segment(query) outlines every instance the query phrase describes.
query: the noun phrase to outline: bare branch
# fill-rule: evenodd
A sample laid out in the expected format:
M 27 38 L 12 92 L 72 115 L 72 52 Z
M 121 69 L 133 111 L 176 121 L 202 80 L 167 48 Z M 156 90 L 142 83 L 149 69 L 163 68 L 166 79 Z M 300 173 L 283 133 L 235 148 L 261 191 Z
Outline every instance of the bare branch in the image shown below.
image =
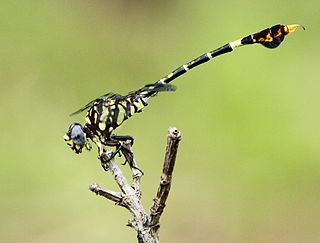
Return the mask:
M 143 173 L 139 168 L 131 150 L 131 144 L 126 143 L 126 149 L 122 150 L 121 151 L 130 166 L 132 173 L 132 185 L 129 184 L 123 173 L 115 161 L 114 155 L 112 151 L 105 151 L 100 157 L 101 162 L 105 170 L 109 170 L 112 174 L 121 191 L 122 192 L 116 192 L 103 188 L 97 184 L 90 185 L 90 190 L 98 195 L 102 196 L 129 210 L 133 214 L 133 219 L 129 220 L 127 226 L 134 228 L 137 232 L 137 238 L 139 243 L 159 243 L 159 221 L 164 209 L 165 205 L 170 189 L 173 171 L 177 153 L 178 145 L 181 139 L 181 133 L 175 128 L 170 128 L 168 134 L 165 158 L 159 187 L 149 214 L 146 213 L 140 200 L 141 195 L 140 186 L 140 180 Z
M 115 159 L 111 157 L 113 156 L 113 150 L 108 150 L 110 151 L 106 151 L 100 158 L 102 163 L 104 163 L 109 170 L 110 170 L 114 177 L 114 178 L 122 192 L 129 194 L 132 192 L 132 189 L 128 182 L 123 173 L 119 167 L 115 162 Z
M 150 210 L 150 224 L 155 226 L 159 224 L 160 218 L 166 205 L 166 201 L 171 187 L 172 175 L 175 163 L 178 147 L 179 143 L 182 138 L 181 133 L 175 128 L 170 128 L 168 132 L 167 144 L 165 157 L 163 167 L 163 171 L 161 177 L 160 182 L 156 196 L 153 201 L 153 204 Z
M 109 150 L 104 153 L 100 158 L 101 162 L 105 164 L 106 167 L 110 170 L 113 175 L 115 180 L 122 192 L 123 196 L 121 204 L 122 204 L 134 215 L 134 219 L 129 222 L 127 226 L 133 227 L 138 233 L 138 237 L 146 240 L 141 242 L 155 242 L 149 240 L 153 238 L 152 237 L 149 231 L 145 231 L 145 223 L 147 220 L 147 216 L 143 207 L 141 203 L 140 198 L 141 192 L 136 192 L 130 185 L 125 177 L 123 173 L 117 164 L 113 155 L 113 151 Z
M 112 191 L 108 189 L 103 188 L 99 185 L 95 183 L 91 185 L 90 185 L 89 189 L 93 192 L 100 196 L 102 196 L 110 200 L 115 202 L 117 205 L 121 206 L 126 207 L 126 205 L 122 203 L 123 199 L 121 193 Z

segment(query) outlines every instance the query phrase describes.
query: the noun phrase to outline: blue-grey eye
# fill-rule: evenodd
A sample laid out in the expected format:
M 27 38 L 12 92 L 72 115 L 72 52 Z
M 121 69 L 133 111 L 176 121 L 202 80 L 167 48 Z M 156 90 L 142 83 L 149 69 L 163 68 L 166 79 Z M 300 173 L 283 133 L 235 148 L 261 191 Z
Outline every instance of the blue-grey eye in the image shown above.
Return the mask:
M 84 145 L 85 143 L 85 135 L 83 131 L 82 126 L 79 124 L 74 124 L 74 125 L 71 129 L 71 138 L 74 143 L 78 145 Z

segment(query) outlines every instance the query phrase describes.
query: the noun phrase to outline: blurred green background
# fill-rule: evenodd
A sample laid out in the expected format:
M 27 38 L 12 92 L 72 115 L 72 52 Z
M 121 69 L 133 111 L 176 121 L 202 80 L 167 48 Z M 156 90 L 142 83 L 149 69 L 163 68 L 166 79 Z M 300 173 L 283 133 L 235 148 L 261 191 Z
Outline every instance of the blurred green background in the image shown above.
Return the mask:
M 135 231 L 124 226 L 131 215 L 125 210 L 91 193 L 87 188 L 94 181 L 111 189 L 118 190 L 111 175 L 101 169 L 95 150 L 77 156 L 65 144 L 62 137 L 72 121 L 83 122 L 85 113 L 73 118 L 68 115 L 92 99 L 109 91 L 124 94 L 162 77 L 180 65 L 203 53 L 228 42 L 279 23 L 285 24 L 302 23 L 307 29 L 288 36 L 279 48 L 271 50 L 258 46 L 245 47 L 194 70 L 173 82 L 179 89 L 174 93 L 159 94 L 142 113 L 133 117 L 117 130 L 117 134 L 130 134 L 136 138 L 134 149 L 137 160 L 146 175 L 142 178 L 143 204 L 148 211 L 156 191 L 161 171 L 168 127 L 177 126 L 183 134 L 174 175 L 174 182 L 161 223 L 161 242 L 320 242 L 320 133 L 318 127 L 320 122 L 319 69 L 320 1 L 208 1 L 129 1 L 75 0 L 67 1 L 0 1 L 1 162 L 0 175 L 0 242 L 136 242 Z M 128 166 L 122 168 L 128 173 Z

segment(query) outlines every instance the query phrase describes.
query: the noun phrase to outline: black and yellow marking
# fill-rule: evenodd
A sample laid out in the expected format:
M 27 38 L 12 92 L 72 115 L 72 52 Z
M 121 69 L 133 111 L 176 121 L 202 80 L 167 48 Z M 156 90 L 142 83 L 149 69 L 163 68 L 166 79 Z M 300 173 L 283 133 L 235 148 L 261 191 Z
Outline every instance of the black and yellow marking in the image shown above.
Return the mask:
M 195 67 L 200 65 L 210 60 L 215 57 L 232 51 L 232 47 L 228 44 L 225 45 L 217 49 L 211 51 L 207 53 L 205 53 L 191 61 L 179 67 L 172 72 L 161 79 L 157 82 L 165 83 L 168 83 L 177 78 L 188 71 Z
M 134 114 L 141 112 L 144 107 L 148 105 L 148 99 L 153 96 L 162 91 L 174 91 L 175 87 L 169 84 L 156 83 L 151 85 L 147 85 L 136 91 L 131 92 L 124 96 L 117 94 L 109 93 L 96 99 L 87 104 L 88 108 L 86 119 L 86 123 L 83 130 L 87 133 L 87 137 L 93 138 L 90 140 L 100 141 L 102 145 L 106 145 L 110 142 L 113 131 L 118 127 L 126 120 Z M 84 109 L 81 109 L 75 113 L 78 113 Z M 102 147 L 100 143 L 98 147 Z
M 85 106 L 71 115 L 77 114 L 88 109 L 86 116 L 86 123 L 82 129 L 87 138 L 90 138 L 98 146 L 100 153 L 104 146 L 120 146 L 117 140 L 121 137 L 122 141 L 126 136 L 112 136 L 112 132 L 126 120 L 134 114 L 142 111 L 144 107 L 148 105 L 148 98 L 155 96 L 158 92 L 169 91 L 174 91 L 176 88 L 169 83 L 190 70 L 218 56 L 232 51 L 236 48 L 241 46 L 258 43 L 268 48 L 276 48 L 281 44 L 287 34 L 293 32 L 299 27 L 303 27 L 297 24 L 289 25 L 281 25 L 279 24 L 272 27 L 229 43 L 211 51 L 203 54 L 196 58 L 179 67 L 161 79 L 152 84 L 149 84 L 135 91 L 130 92 L 126 95 L 122 95 L 111 93 L 106 94 L 90 102 Z M 72 126 L 71 125 L 65 137 L 67 144 L 78 153 L 80 153 L 84 144 L 78 145 L 74 143 L 70 137 Z
M 251 35 L 247 36 L 243 38 L 229 43 L 209 52 L 205 53 L 191 61 L 179 67 L 172 72 L 161 79 L 157 82 L 168 83 L 185 73 L 191 69 L 204 63 L 216 57 L 221 55 L 232 51 L 236 48 L 242 46 L 250 44 L 258 43 L 268 48 L 275 48 L 279 46 L 284 39 L 285 35 L 295 31 L 299 27 L 305 28 L 299 24 L 287 25 L 281 25 L 279 24 L 272 27 Z
M 272 27 L 251 35 L 245 37 L 241 39 L 241 44 L 244 45 L 258 43 L 268 48 L 275 48 L 279 46 L 284 39 L 285 36 L 290 33 L 295 31 L 298 27 L 302 27 L 303 29 L 305 28 L 301 25 L 297 24 L 289 25 L 281 25 L 279 24 Z

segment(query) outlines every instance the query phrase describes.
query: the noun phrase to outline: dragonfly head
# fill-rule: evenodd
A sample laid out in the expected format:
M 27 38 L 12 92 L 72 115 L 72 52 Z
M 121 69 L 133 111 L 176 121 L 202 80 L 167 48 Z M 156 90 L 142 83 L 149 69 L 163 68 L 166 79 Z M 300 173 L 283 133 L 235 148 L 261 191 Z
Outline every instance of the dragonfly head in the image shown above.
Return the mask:
M 73 150 L 78 154 L 81 153 L 83 148 L 86 144 L 86 136 L 83 130 L 83 128 L 81 124 L 77 123 L 72 123 L 74 124 L 71 124 L 68 130 L 64 136 L 63 137 L 65 141 L 71 148 Z

